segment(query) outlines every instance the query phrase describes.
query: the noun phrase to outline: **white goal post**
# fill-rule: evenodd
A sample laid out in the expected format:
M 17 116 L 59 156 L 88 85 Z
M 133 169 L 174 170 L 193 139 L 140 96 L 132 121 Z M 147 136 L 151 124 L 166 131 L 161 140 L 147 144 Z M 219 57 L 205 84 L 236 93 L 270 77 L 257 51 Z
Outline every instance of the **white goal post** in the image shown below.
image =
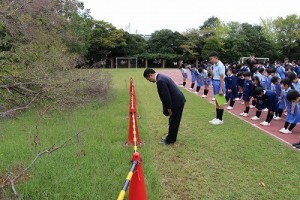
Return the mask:
M 240 64 L 246 63 L 245 62 L 246 60 L 250 58 L 251 57 L 241 57 L 238 62 Z M 269 61 L 269 58 L 256 58 L 255 56 L 255 60 L 257 60 L 259 62 L 264 62 Z
M 137 57 L 116 57 L 116 68 L 119 68 L 117 67 L 122 68 L 120 67 L 125 68 L 130 68 L 134 67 L 137 68 L 138 66 L 138 61 Z

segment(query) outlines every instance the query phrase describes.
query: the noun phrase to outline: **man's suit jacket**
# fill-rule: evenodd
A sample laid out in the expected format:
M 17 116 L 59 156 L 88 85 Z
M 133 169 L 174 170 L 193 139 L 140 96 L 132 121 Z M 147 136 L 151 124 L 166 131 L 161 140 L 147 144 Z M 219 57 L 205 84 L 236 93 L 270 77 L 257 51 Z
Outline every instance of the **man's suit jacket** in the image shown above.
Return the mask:
M 167 109 L 171 109 L 173 111 L 180 107 L 184 104 L 186 100 L 183 94 L 179 89 L 172 79 L 166 76 L 161 74 L 157 74 L 156 79 L 157 88 L 159 96 L 161 100 L 163 107 L 163 111 L 164 115 L 168 116 L 168 112 Z

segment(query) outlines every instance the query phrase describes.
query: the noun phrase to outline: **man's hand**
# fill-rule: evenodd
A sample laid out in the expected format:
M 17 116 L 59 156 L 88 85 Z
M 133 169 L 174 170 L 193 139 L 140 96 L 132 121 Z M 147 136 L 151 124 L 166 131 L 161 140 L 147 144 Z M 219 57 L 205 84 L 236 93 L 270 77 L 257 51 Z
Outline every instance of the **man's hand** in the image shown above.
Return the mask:
M 220 96 L 223 96 L 224 95 L 222 90 L 220 90 L 219 93 Z
M 171 109 L 167 109 L 170 117 L 171 115 L 172 117 L 172 110 Z

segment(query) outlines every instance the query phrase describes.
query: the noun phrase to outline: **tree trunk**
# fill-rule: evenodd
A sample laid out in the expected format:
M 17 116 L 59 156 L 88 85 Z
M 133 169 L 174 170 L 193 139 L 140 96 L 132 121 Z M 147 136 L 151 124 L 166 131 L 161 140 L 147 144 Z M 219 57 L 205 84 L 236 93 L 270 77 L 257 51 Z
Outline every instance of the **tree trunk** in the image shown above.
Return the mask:
M 162 59 L 162 68 L 165 68 L 165 59 Z
M 111 60 L 111 66 L 109 67 L 114 68 L 114 58 L 109 59 Z

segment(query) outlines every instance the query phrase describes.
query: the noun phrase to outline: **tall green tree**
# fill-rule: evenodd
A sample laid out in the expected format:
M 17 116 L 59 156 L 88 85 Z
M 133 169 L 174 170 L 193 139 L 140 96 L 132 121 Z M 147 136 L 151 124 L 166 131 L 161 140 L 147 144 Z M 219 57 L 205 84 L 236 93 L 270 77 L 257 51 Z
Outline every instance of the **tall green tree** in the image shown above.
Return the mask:
M 166 29 L 164 29 L 159 31 L 155 31 L 151 36 L 151 37 L 148 41 L 148 49 L 149 53 L 154 53 L 173 54 L 178 54 L 182 55 L 184 51 L 180 47 L 186 40 L 186 39 L 183 35 L 176 31 L 174 32 L 170 30 Z
M 183 34 L 186 38 L 187 39 L 181 46 L 181 47 L 185 53 L 190 55 L 195 58 L 199 57 L 204 44 L 204 39 L 201 35 L 201 33 L 199 29 L 193 28 L 195 29 L 190 29 L 183 32 Z
M 0 3 L 0 32 L 1 36 L 0 69 L 0 113 L 1 108 L 8 109 L 22 106 L 28 109 L 28 105 L 41 98 L 47 98 L 61 103 L 82 102 L 84 98 L 89 97 L 107 86 L 99 86 L 97 82 L 87 81 L 92 79 L 86 77 L 83 79 L 79 78 L 76 74 L 72 74 L 72 69 L 75 67 L 77 59 L 86 51 L 86 41 L 84 33 L 73 31 L 81 25 L 75 22 L 84 22 L 82 14 L 83 12 L 81 5 L 77 0 L 28 0 L 16 1 L 2 0 Z M 0 114 L 0 116 L 5 116 L 7 112 Z M 79 20 L 74 20 L 75 15 Z M 81 45 L 83 40 L 84 45 Z
M 147 51 L 147 43 L 146 41 L 141 35 L 131 34 L 127 32 L 125 32 L 123 36 L 125 42 L 124 46 L 114 48 L 111 54 L 114 57 L 130 56 L 134 56 L 148 52 Z
M 275 25 L 275 30 L 277 34 L 277 42 L 281 45 L 282 49 L 284 55 L 290 58 L 299 58 L 300 50 L 299 42 L 300 40 L 300 17 L 294 14 L 295 15 L 289 15 L 285 17 L 287 18 L 279 17 L 274 21 Z
M 222 57 L 224 57 L 224 42 L 228 35 L 228 30 L 224 23 L 219 20 L 218 18 L 214 17 L 210 17 L 209 19 L 205 21 L 203 25 L 201 26 L 200 27 L 201 34 L 204 40 L 204 44 L 202 49 L 201 51 L 201 55 L 203 59 L 207 59 L 208 55 L 213 51 L 217 51 L 220 55 Z
M 89 42 L 92 34 L 92 30 L 94 25 L 94 20 L 91 16 L 90 14 L 90 10 L 88 10 L 84 9 L 84 4 L 80 2 L 76 1 L 63 1 L 64 3 L 60 11 L 61 14 L 68 19 L 66 22 L 67 30 L 66 28 L 66 33 L 63 38 L 70 52 L 78 53 L 79 55 L 83 56 L 87 55 L 90 44 Z
M 106 60 L 110 55 L 112 52 L 114 48 L 121 47 L 126 45 L 125 40 L 123 36 L 124 35 L 124 31 L 120 29 L 118 29 L 110 23 L 103 21 L 94 20 L 94 26 L 92 30 L 90 42 L 87 55 L 87 59 L 90 61 L 90 64 L 93 64 L 102 60 Z

